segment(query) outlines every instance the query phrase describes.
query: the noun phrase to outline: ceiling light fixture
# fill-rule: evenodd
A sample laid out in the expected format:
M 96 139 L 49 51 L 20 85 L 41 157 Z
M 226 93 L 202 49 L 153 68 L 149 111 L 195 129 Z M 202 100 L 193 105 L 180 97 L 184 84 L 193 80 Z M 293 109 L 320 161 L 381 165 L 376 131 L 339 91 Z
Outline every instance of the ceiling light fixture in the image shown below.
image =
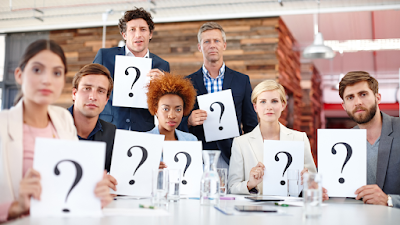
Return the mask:
M 315 34 L 313 44 L 305 48 L 305 49 L 302 54 L 304 58 L 311 59 L 330 59 L 334 57 L 335 56 L 335 52 L 329 47 L 325 45 L 324 44 L 324 40 L 321 32 L 318 31 L 319 17 L 319 4 L 320 4 L 319 0 L 317 0 L 318 4 L 318 13 L 314 15 L 314 32 Z
M 368 51 L 391 50 L 400 50 L 400 38 L 395 38 L 397 39 L 376 39 L 370 40 L 372 39 L 350 40 L 341 41 L 337 40 L 329 40 L 323 41 L 325 45 L 330 47 L 335 51 L 351 52 L 364 51 Z

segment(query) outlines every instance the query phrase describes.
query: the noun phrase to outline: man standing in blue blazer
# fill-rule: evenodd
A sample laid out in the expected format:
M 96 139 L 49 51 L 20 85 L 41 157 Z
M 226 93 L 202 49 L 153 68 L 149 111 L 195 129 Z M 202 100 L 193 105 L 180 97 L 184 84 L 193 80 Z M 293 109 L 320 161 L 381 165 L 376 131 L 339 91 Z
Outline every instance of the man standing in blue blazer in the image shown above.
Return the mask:
M 152 78 L 163 74 L 163 71 L 170 71 L 169 63 L 156 55 L 149 52 L 148 46 L 153 34 L 154 28 L 154 23 L 151 14 L 146 11 L 142 8 L 135 8 L 134 10 L 126 11 L 124 15 L 119 21 L 118 25 L 121 33 L 126 43 L 125 47 L 116 47 L 105 49 L 100 49 L 97 54 L 93 62 L 104 65 L 110 72 L 112 78 L 114 79 L 115 55 L 122 55 L 134 57 L 143 57 L 152 59 L 152 70 L 146 75 Z M 112 106 L 113 93 L 112 93 L 105 108 L 100 115 L 100 119 L 114 124 L 119 129 L 138 131 L 144 132 L 153 129 L 154 125 L 154 118 L 147 109 L 123 107 L 118 107 Z
M 197 92 L 197 96 L 205 94 L 217 92 L 223 90 L 231 89 L 234 102 L 239 130 L 240 134 L 252 131 L 258 124 L 257 116 L 253 108 L 251 97 L 252 90 L 248 76 L 230 69 L 226 67 L 223 58 L 223 52 L 226 48 L 226 36 L 222 27 L 218 24 L 214 22 L 208 22 L 203 24 L 198 33 L 198 49 L 203 55 L 203 66 L 196 72 L 188 76 L 191 80 Z M 203 124 L 207 117 L 206 111 L 199 109 L 198 102 L 196 101 L 194 109 L 189 116 L 184 118 L 181 123 L 180 128 L 193 134 L 203 142 L 203 149 L 208 150 L 221 150 L 221 156 L 218 163 L 218 167 L 228 168 L 231 153 L 231 149 L 233 138 L 210 142 L 205 142 Z

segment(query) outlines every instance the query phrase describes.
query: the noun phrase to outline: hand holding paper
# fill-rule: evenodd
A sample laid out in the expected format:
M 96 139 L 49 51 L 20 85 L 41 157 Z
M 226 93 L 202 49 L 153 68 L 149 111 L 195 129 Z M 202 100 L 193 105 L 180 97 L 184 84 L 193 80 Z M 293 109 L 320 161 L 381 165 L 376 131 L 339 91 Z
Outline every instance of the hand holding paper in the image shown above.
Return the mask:
M 202 111 L 203 109 L 206 113 L 206 119 L 203 124 L 206 142 L 208 142 L 230 138 L 239 136 L 239 131 L 234 102 L 233 103 L 232 91 L 229 89 L 213 93 L 197 96 L 199 107 Z M 194 121 L 194 123 L 199 122 L 200 125 L 205 115 L 201 115 L 199 121 Z M 188 121 L 191 123 L 193 121 Z

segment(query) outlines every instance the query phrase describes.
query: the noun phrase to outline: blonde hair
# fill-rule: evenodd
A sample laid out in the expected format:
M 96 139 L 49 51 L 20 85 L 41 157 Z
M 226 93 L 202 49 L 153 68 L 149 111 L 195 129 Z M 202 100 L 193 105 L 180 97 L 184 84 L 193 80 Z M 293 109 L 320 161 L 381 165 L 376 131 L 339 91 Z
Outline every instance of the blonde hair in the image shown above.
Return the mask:
M 251 101 L 255 104 L 259 95 L 264 92 L 267 91 L 277 90 L 280 95 L 280 99 L 286 106 L 287 102 L 286 96 L 285 94 L 285 90 L 283 86 L 274 80 L 265 80 L 257 85 L 253 90 L 251 97 Z

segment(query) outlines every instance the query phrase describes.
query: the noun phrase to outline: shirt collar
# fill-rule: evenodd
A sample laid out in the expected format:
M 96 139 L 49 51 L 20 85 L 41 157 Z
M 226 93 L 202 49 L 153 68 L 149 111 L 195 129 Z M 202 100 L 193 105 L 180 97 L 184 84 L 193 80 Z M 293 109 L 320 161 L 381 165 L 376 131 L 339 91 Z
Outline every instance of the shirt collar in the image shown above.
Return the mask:
M 135 56 L 128 48 L 126 44 L 125 47 L 125 56 L 131 56 L 135 57 Z M 143 58 L 150 58 L 149 55 L 149 49 L 147 49 L 147 53 L 146 54 Z
M 93 140 L 93 136 L 99 131 L 103 131 L 102 126 L 99 120 L 100 119 L 98 119 L 95 127 L 89 135 L 87 139 L 83 138 L 78 135 L 77 135 L 80 140 Z M 74 105 L 73 105 L 67 109 L 71 113 L 72 117 L 74 117 L 73 112 Z
M 223 61 L 223 64 L 219 70 L 219 74 L 215 79 L 220 79 L 220 78 L 224 77 L 225 68 L 225 64 Z M 202 68 L 203 76 L 207 77 L 209 79 L 214 79 L 214 78 L 211 77 L 209 73 L 204 64 L 203 64 Z

